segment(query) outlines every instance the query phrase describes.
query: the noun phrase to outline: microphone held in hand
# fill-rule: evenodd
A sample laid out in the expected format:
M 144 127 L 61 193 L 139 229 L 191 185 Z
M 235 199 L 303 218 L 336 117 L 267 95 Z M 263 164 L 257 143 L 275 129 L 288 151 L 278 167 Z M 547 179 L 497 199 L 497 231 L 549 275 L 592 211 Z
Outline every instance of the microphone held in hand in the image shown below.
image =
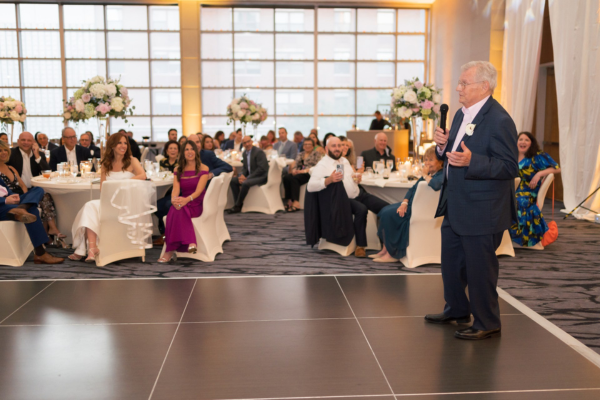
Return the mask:
M 440 107 L 441 117 L 439 126 L 444 130 L 446 129 L 446 125 L 447 115 L 449 108 L 447 104 L 442 104 Z

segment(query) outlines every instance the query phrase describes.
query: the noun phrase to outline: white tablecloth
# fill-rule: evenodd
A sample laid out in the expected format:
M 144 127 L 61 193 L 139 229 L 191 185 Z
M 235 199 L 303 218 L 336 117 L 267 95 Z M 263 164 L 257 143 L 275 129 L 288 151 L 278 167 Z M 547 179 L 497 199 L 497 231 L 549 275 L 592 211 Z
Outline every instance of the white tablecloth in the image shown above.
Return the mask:
M 411 181 L 407 183 L 402 183 L 397 180 L 369 179 L 363 178 L 361 185 L 367 192 L 374 195 L 391 204 L 401 202 L 410 188 L 414 185 L 416 181 Z
M 43 188 L 45 192 L 50 193 L 53 197 L 56 208 L 58 227 L 61 233 L 66 234 L 66 243 L 72 243 L 71 229 L 76 216 L 79 211 L 88 200 L 100 199 L 100 183 L 93 184 L 85 182 L 78 177 L 76 183 L 59 183 L 55 181 L 51 181 L 42 177 L 37 177 L 32 179 L 32 185 Z M 173 179 L 152 181 L 157 191 L 157 199 L 162 198 L 173 184 Z

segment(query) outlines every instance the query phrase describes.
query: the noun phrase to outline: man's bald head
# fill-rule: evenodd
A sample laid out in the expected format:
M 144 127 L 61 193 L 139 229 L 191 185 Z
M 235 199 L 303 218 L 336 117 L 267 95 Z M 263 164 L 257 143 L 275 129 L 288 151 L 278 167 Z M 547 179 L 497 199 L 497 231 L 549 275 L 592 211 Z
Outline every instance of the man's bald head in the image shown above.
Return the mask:
M 242 139 L 242 144 L 244 148 L 248 151 L 251 150 L 253 146 L 253 142 L 251 137 L 249 136 L 244 136 Z
M 187 140 L 195 143 L 199 151 L 200 149 L 201 151 L 201 139 L 196 134 L 192 134 L 188 136 L 187 135 Z
M 17 143 L 18 147 L 25 152 L 28 153 L 30 152 L 34 143 L 34 136 L 29 132 L 22 132 L 19 136 Z
M 67 127 L 62 130 L 62 140 L 63 144 L 67 149 L 71 151 L 77 144 L 77 135 L 74 129 L 69 127 Z
M 342 149 L 341 142 L 339 138 L 334 136 L 332 136 L 327 140 L 327 144 L 326 146 L 328 155 L 332 158 L 332 159 L 337 160 L 341 157 L 342 153 Z

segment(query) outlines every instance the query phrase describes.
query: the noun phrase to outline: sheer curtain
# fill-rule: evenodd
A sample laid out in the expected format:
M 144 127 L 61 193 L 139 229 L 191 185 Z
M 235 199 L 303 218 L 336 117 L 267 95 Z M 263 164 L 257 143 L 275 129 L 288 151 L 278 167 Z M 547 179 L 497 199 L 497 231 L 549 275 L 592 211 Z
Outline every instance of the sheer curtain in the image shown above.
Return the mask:
M 564 202 L 566 209 L 571 210 L 600 185 L 600 135 L 598 131 L 600 124 L 600 39 L 599 0 L 585 0 L 571 1 L 549 0 L 549 9 L 555 64 L 555 74 L 557 90 L 560 145 L 560 154 L 564 192 Z M 600 191 L 587 201 L 584 206 L 600 213 Z M 579 218 L 593 219 L 593 214 L 581 209 L 575 215 Z
M 532 131 L 535 102 L 541 45 L 541 41 L 545 0 L 507 0 L 506 3 L 502 74 L 501 103 L 514 120 L 518 132 L 525 131 Z

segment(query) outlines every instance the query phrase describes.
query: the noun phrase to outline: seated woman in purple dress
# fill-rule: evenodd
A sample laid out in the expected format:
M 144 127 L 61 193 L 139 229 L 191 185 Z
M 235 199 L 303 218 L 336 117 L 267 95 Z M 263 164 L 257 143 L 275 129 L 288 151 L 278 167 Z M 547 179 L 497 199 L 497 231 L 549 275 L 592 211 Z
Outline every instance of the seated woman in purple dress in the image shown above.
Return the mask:
M 203 201 L 207 187 L 209 171 L 208 167 L 201 162 L 197 145 L 192 141 L 187 141 L 180 155 L 174 181 L 172 195 L 172 205 L 167 216 L 165 235 L 165 252 L 158 262 L 163 263 L 171 261 L 174 252 L 182 252 L 197 253 L 196 238 L 192 219 L 201 216 L 203 209 Z

